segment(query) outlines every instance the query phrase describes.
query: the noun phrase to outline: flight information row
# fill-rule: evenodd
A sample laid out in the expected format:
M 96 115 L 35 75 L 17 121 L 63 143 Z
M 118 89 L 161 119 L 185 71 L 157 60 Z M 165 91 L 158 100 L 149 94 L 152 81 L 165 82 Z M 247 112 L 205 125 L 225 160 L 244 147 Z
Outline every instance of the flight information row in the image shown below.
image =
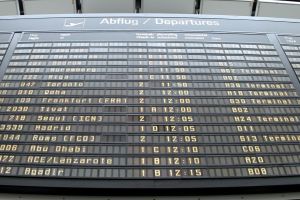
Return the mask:
M 173 124 L 167 125 L 163 124 L 153 125 L 142 124 L 138 125 L 124 124 L 125 125 L 113 124 L 94 125 L 92 124 L 62 124 L 58 123 L 46 124 L 37 123 L 29 124 L 6 124 L 2 123 L 0 126 L 0 132 L 12 132 L 17 133 L 22 132 L 25 134 L 26 132 L 31 133 L 77 133 L 113 133 L 120 134 L 125 133 L 138 134 L 167 133 L 177 134 L 183 133 L 194 134 L 217 133 L 223 134 L 234 133 L 256 133 L 265 134 L 272 133 L 276 134 L 281 133 L 298 133 L 300 129 L 300 125 L 289 124 L 287 125 L 280 124 L 264 125 L 223 125 L 219 124 L 211 125 L 188 125 L 190 124 L 180 125 Z
M 128 105 L 132 105 L 139 104 L 141 100 L 145 109 L 145 110 L 149 109 L 147 104 L 153 105 L 155 104 L 156 106 L 161 105 L 171 104 L 177 106 L 183 104 L 187 104 L 190 106 L 198 105 L 199 106 L 213 106 L 228 105 L 235 106 L 233 105 L 254 106 L 258 107 L 265 106 L 287 106 L 297 108 L 300 104 L 300 98 L 297 97 L 293 98 L 282 97 L 270 98 L 266 98 L 258 97 L 256 98 L 244 96 L 240 98 L 227 98 L 223 97 L 205 98 L 206 97 L 193 98 L 177 97 L 173 98 L 165 97 L 143 97 L 142 99 L 138 98 L 122 97 L 102 97 L 98 98 L 90 97 L 54 97 L 56 98 L 48 97 L 4 97 L 0 97 L 0 106 L 11 104 L 15 104 L 15 106 L 23 105 L 27 105 L 36 104 L 34 105 L 42 104 L 39 108 L 35 108 L 34 107 L 34 112 L 39 112 L 35 110 L 35 109 L 39 109 L 43 112 L 55 112 L 62 113 L 67 112 L 70 108 L 74 114 L 75 113 L 73 109 L 79 109 L 78 105 L 79 106 L 84 106 L 90 110 L 97 109 L 94 107 L 91 109 L 85 106 L 96 106 L 103 105 L 107 106 L 112 105 L 118 106 L 123 105 L 125 106 L 125 112 L 138 112 L 138 107 L 131 107 Z M 22 112 L 23 108 L 14 107 L 13 112 Z M 124 112 L 123 107 L 120 111 Z M 46 103 L 49 106 L 45 106 Z M 68 106 L 72 104 L 72 107 Z
M 92 66 L 96 65 L 101 66 L 105 65 L 106 66 L 129 66 L 133 65 L 138 66 L 177 66 L 175 65 L 184 66 L 188 66 L 189 64 L 192 66 L 197 64 L 197 60 L 201 61 L 222 62 L 248 61 L 249 62 L 267 62 L 272 63 L 281 62 L 279 57 L 246 56 L 225 56 L 209 55 L 207 56 L 194 56 L 194 61 L 180 60 L 181 61 L 171 60 L 127 60 L 106 60 L 108 59 L 100 60 L 102 59 L 96 60 L 90 60 L 86 61 L 86 59 L 82 60 L 58 60 L 60 59 L 46 61 L 42 60 L 33 61 L 31 60 L 12 60 L 9 66 L 62 66 L 66 65 L 70 66 Z
M 118 88 L 137 89 L 135 88 L 144 89 L 142 88 L 153 89 L 158 88 L 165 89 L 169 88 L 178 89 L 191 89 L 202 88 L 200 89 L 209 88 L 221 88 L 219 89 L 232 88 L 243 89 L 250 88 L 262 90 L 283 90 L 296 89 L 292 83 L 269 83 L 259 82 L 255 83 L 249 82 L 226 81 L 220 82 L 202 82 L 180 81 L 176 82 L 166 81 L 141 81 L 137 80 L 129 82 L 119 81 L 115 81 L 111 82 L 105 81 L 72 81 L 68 82 L 64 81 L 4 81 L 0 82 L 0 89 L 13 89 L 20 88 L 18 89 L 31 88 L 37 89 L 67 88 L 74 89 L 78 88 L 82 88 L 86 89 L 96 87 L 100 89 L 107 88 Z
M 245 135 L 243 134 L 240 135 L 236 134 L 235 135 L 229 134 L 224 135 L 212 134 L 196 134 L 192 135 L 188 134 L 154 134 L 137 135 L 127 134 L 104 134 L 100 133 L 92 134 L 76 134 L 68 133 L 60 134 L 62 133 L 41 134 L 37 133 L 33 134 L 23 133 L 2 133 L 0 136 L 0 141 L 4 144 L 9 142 L 20 143 L 18 142 L 46 144 L 50 143 L 54 144 L 58 143 L 65 144 L 111 144 L 118 143 L 127 145 L 132 143 L 137 144 L 178 144 L 226 144 L 273 144 L 296 143 L 296 144 L 300 142 L 300 134 L 286 134 L 288 133 L 280 134 L 253 134 L 253 133 Z
M 6 73 L 13 74 L 19 74 L 17 73 L 24 74 L 67 74 L 65 73 L 72 74 L 82 73 L 87 74 L 96 74 L 96 75 L 104 73 L 115 73 L 120 74 L 122 73 L 131 74 L 186 74 L 184 73 L 192 74 L 224 74 L 224 75 L 229 74 L 234 74 L 265 75 L 287 75 L 286 70 L 282 69 L 283 70 L 275 69 L 253 69 L 249 68 L 247 69 L 243 68 L 239 69 L 224 68 L 226 67 L 220 68 L 213 67 L 201 68 L 192 67 L 186 68 L 179 67 L 177 68 L 148 68 L 150 69 L 144 68 L 111 68 L 101 67 L 97 68 L 83 67 L 76 67 L 74 68 L 70 67 L 54 68 L 50 67 L 44 68 L 15 68 L 9 67 L 6 71 Z
M 97 81 L 101 80 L 112 81 L 118 81 L 122 80 L 127 82 L 132 82 L 132 80 L 137 81 L 160 81 L 164 80 L 177 81 L 218 81 L 222 82 L 226 81 L 257 82 L 291 82 L 290 78 L 286 75 L 284 76 L 276 75 L 270 76 L 260 75 L 254 76 L 233 74 L 221 75 L 222 74 L 212 75 L 208 73 L 206 74 L 191 75 L 187 74 L 157 74 L 147 75 L 143 74 L 135 75 L 129 75 L 125 73 L 121 74 L 110 74 L 104 75 L 100 74 L 96 75 L 92 74 L 80 75 L 81 74 L 74 75 L 67 73 L 63 74 L 45 74 L 41 75 L 33 74 L 25 74 L 15 75 L 5 74 L 3 78 L 4 81 L 20 81 L 29 80 L 27 81 L 36 80 L 45 81 L 49 80 L 49 81 L 53 80 L 76 81 Z
M 286 176 L 295 176 L 300 174 L 300 167 L 296 165 L 286 166 L 287 165 L 279 166 L 257 167 L 237 167 L 235 168 L 231 167 L 221 168 L 213 167 L 209 168 L 197 167 L 190 168 L 186 167 L 172 168 L 161 167 L 127 168 L 115 168 L 111 167 L 91 168 L 77 167 L 79 168 L 71 167 L 53 167 L 31 166 L 15 166 L 3 165 L 0 169 L 0 174 L 3 176 L 20 176 L 64 178 L 93 178 L 97 179 L 101 178 L 112 179 L 144 179 L 155 178 L 160 179 L 181 178 L 222 178 L 253 177 Z
M 115 143 L 128 144 L 132 143 L 137 144 L 175 144 L 179 143 L 196 144 L 242 144 L 254 144 L 279 143 L 298 143 L 300 140 L 300 135 L 296 134 L 264 134 L 234 135 L 226 134 L 228 135 L 204 134 L 198 135 L 200 134 L 191 135 L 187 134 L 183 135 L 178 134 L 174 135 L 166 134 L 137 135 L 125 134 L 104 134 L 98 133 L 94 135 L 92 134 L 76 134 L 76 135 L 68 133 L 62 134 L 58 133 L 48 134 L 20 134 L 4 133 L 0 135 L 0 139 L 3 143 L 10 142 L 17 142 L 37 143 L 42 144 L 52 142 L 50 143 L 80 144 L 89 143 L 87 144 L 110 143 Z
M 279 57 L 276 54 L 278 53 L 276 51 L 272 52 L 261 52 L 251 51 L 237 52 L 233 50 L 229 51 L 228 54 L 221 54 L 219 50 L 205 50 L 206 54 L 202 54 L 198 53 L 198 49 L 187 53 L 190 54 L 184 54 L 180 52 L 180 54 L 153 54 L 121 54 L 117 53 L 113 54 L 81 54 L 77 55 L 71 54 L 67 54 L 66 49 L 52 49 L 52 54 L 39 54 L 38 53 L 29 55 L 24 53 L 20 54 L 15 54 L 12 58 L 13 61 L 26 60 L 46 60 L 50 61 L 57 60 L 72 60 L 77 61 L 94 60 L 130 60 L 147 60 L 151 61 L 164 60 L 177 60 L 181 61 L 192 60 L 238 60 L 248 61 L 250 60 L 271 61 L 281 61 Z M 74 51 L 70 50 L 70 53 L 75 53 L 75 48 Z M 177 48 L 172 50 L 178 52 Z M 172 53 L 172 51 L 168 50 L 168 53 Z M 247 55 L 243 55 L 244 52 Z
M 30 164 L 38 166 L 45 165 L 50 167 L 54 165 L 69 166 L 76 166 L 93 167 L 97 166 L 126 167 L 160 167 L 199 167 L 230 166 L 237 166 L 241 167 L 246 166 L 258 166 L 263 167 L 269 165 L 279 165 L 300 164 L 300 155 L 266 155 L 232 156 L 197 156 L 193 155 L 185 156 L 180 155 L 168 156 L 161 155 L 145 156 L 135 156 L 109 155 L 96 155 L 98 156 L 88 155 L 83 156 L 81 155 L 76 156 L 70 155 L 65 156 L 44 154 L 40 155 L 12 154 L 0 154 L 0 164 L 18 164 L 22 165 L 26 164 Z
M 252 61 L 245 62 L 240 62 L 234 61 L 236 62 L 227 61 L 223 62 L 221 61 L 215 62 L 217 61 L 188 61 L 190 62 L 184 61 L 105 61 L 107 60 L 101 61 L 87 61 L 87 63 L 82 61 L 49 61 L 50 62 L 44 61 L 35 61 L 29 60 L 27 61 L 10 61 L 9 67 L 32 67 L 30 68 L 37 67 L 55 67 L 59 66 L 59 68 L 71 67 L 78 66 L 83 66 L 87 67 L 89 66 L 93 66 L 93 68 L 112 68 L 126 66 L 131 66 L 128 70 L 136 68 L 141 68 L 144 70 L 148 68 L 152 68 L 161 67 L 170 69 L 173 67 L 193 67 L 197 68 L 206 67 L 221 67 L 244 68 L 285 68 L 281 62 L 258 62 Z
M 275 57 L 279 54 L 275 51 L 243 50 L 209 49 L 167 49 L 155 48 L 157 49 L 137 48 L 129 48 L 127 53 L 121 52 L 123 53 L 118 52 L 114 49 L 109 49 L 99 48 L 89 49 L 89 52 L 85 52 L 85 50 L 72 48 L 73 49 L 69 49 L 56 48 L 54 49 L 16 49 L 12 58 L 14 60 L 24 60 L 28 59 L 37 60 L 76 60 L 97 59 L 104 60 L 108 59 L 125 60 L 130 59 L 139 60 L 150 59 L 167 60 L 165 59 L 174 60 L 199 59 L 209 59 L 211 55 L 223 55 L 230 58 L 231 56 L 235 55 L 239 58 L 245 60 L 250 55 L 255 55 L 265 57 Z
M 70 115 L 74 114 L 89 115 L 98 115 L 100 116 L 111 113 L 117 117 L 119 112 L 120 115 L 158 115 L 156 116 L 162 115 L 167 117 L 168 115 L 175 116 L 189 115 L 196 116 L 198 115 L 200 117 L 206 114 L 212 116 L 218 115 L 239 116 L 249 117 L 261 114 L 260 115 L 273 117 L 273 121 L 276 117 L 274 115 L 280 116 L 285 115 L 299 115 L 300 111 L 300 107 L 277 107 L 273 106 L 259 107 L 248 107 L 220 106 L 199 106 L 197 105 L 193 107 L 189 105 L 177 106 L 168 105 L 164 106 L 145 105 L 127 106 L 107 106 L 103 105 L 93 106 L 73 106 L 51 107 L 43 105 L 41 106 L 19 106 L 10 105 L 6 106 L 0 106 L 0 112 L 3 114 L 11 114 L 12 116 L 15 114 L 21 114 L 21 115 L 30 113 L 31 114 L 46 115 L 46 113 L 50 114 L 66 114 Z
M 259 155 L 263 156 L 265 154 L 271 155 L 290 154 L 298 154 L 300 149 L 299 145 L 297 143 L 285 144 L 251 144 L 253 145 L 245 144 L 188 144 L 184 143 L 180 144 L 103 144 L 99 145 L 95 144 L 78 144 L 74 145 L 68 144 L 56 144 L 58 143 L 49 144 L 32 142 L 31 144 L 17 143 L 0 143 L 0 152 L 14 154 L 14 153 L 29 154 L 41 154 L 45 155 L 48 154 L 53 155 L 57 154 L 84 155 L 106 155 L 131 155 L 133 154 L 157 156 L 162 155 L 205 155 L 241 155 Z
M 25 97 L 51 97 L 49 96 L 58 97 L 77 97 L 75 96 L 95 97 L 112 96 L 127 97 L 134 96 L 138 98 L 145 97 L 154 96 L 179 97 L 209 97 L 213 96 L 226 97 L 230 96 L 235 97 L 272 97 L 299 97 L 296 91 L 292 89 L 288 90 L 250 90 L 246 87 L 245 90 L 228 88 L 224 89 L 217 88 L 215 89 L 209 88 L 198 90 L 200 89 L 174 89 L 170 88 L 160 89 L 137 88 L 133 89 L 97 89 L 95 88 L 83 90 L 84 89 L 63 89 L 65 90 L 57 89 L 28 89 L 5 89 L 0 91 L 0 97 L 12 96 Z
M 3 123 L 12 123 L 16 122 L 25 123 L 29 122 L 50 123 L 56 122 L 65 123 L 82 123 L 86 124 L 90 123 L 94 124 L 119 123 L 117 124 L 127 123 L 158 124 L 162 123 L 179 124 L 183 123 L 194 124 L 201 124 L 205 123 L 209 124 L 220 123 L 220 124 L 227 123 L 246 124 L 260 123 L 267 124 L 279 123 L 290 124 L 295 124 L 300 123 L 300 115 L 290 115 L 290 113 L 279 115 L 243 115 L 231 114 L 214 116 L 210 115 L 206 115 L 201 113 L 201 115 L 181 115 L 177 114 L 169 115 L 161 115 L 142 113 L 135 114 L 133 113 L 126 115 L 116 115 L 118 114 L 110 115 L 96 114 L 94 115 L 81 113 L 78 115 L 74 115 L 74 113 L 68 113 L 68 115 L 61 115 L 57 114 L 47 115 L 46 113 L 35 115 L 24 115 L 26 114 L 17 115 L 10 113 L 5 115 L 0 113 L 0 121 Z

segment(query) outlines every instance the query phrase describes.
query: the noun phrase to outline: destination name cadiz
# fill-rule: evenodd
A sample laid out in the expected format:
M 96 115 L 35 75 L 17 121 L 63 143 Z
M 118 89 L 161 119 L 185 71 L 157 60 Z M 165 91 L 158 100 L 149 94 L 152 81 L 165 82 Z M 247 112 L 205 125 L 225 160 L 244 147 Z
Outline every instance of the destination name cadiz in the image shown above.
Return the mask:
M 208 20 L 198 19 L 186 19 L 166 18 L 143 18 L 139 19 L 127 18 L 103 18 L 99 21 L 101 25 L 129 25 L 133 26 L 146 25 L 157 25 L 178 26 L 218 26 L 220 25 L 219 21 L 207 19 Z

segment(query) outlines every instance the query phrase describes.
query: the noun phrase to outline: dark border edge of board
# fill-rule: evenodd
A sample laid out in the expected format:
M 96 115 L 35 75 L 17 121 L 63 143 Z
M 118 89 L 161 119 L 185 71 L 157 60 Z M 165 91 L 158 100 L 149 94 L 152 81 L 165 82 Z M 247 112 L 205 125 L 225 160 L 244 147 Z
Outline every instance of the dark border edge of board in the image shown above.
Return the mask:
M 227 179 L 223 178 L 192 180 L 193 179 L 155 180 L 99 180 L 77 179 L 65 179 L 61 178 L 57 179 L 43 178 L 28 178 L 24 177 L 20 178 L 10 177 L 1 177 L 0 182 L 0 192 L 19 193 L 49 194 L 92 195 L 185 195 L 207 195 L 226 194 L 247 194 L 290 192 L 299 192 L 300 181 L 300 177 L 276 177 Z

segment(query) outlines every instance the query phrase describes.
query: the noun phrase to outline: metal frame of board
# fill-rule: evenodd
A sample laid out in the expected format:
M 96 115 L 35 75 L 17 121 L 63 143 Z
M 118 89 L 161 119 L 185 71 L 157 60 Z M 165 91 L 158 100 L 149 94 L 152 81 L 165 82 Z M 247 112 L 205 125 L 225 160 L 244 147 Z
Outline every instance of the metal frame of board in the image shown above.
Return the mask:
M 106 31 L 137 31 L 194 32 L 226 33 L 230 32 L 244 34 L 262 34 L 267 35 L 276 48 L 281 48 L 276 36 L 280 35 L 300 35 L 300 20 L 275 19 L 267 18 L 232 17 L 185 15 L 141 15 L 109 14 L 107 15 L 56 15 L 52 17 L 46 15 L 42 16 L 6 17 L 0 18 L 0 32 L 14 32 L 8 51 L 1 65 L 3 71 L 7 65 L 22 32 L 41 32 L 45 31 L 56 32 L 54 31 L 69 32 Z M 27 177 L 8 177 L 2 176 L 0 179 L 0 190 L 14 192 L 23 192 L 46 193 L 53 192 L 87 194 L 88 191 L 94 194 L 115 194 L 117 189 L 119 194 L 184 194 L 181 192 L 192 194 L 216 193 L 217 190 L 221 193 L 229 193 L 279 191 L 295 191 L 299 190 L 300 182 L 300 176 L 270 177 L 256 178 L 228 178 L 188 179 L 153 179 L 145 180 L 129 179 L 125 180 L 115 179 L 82 179 Z M 140 26 L 107 25 L 103 26 L 98 26 L 98 21 L 104 18 L 129 19 L 138 19 Z M 66 22 L 73 19 L 79 19 L 84 21 L 86 26 L 65 26 Z M 190 25 L 177 23 L 182 19 L 198 21 L 201 28 Z M 291 75 L 291 79 L 297 89 L 300 94 L 300 84 L 295 75 Z M 292 68 L 286 59 L 282 61 L 291 72 Z M 157 19 L 167 22 L 164 26 L 155 23 Z M 280 56 L 284 58 L 285 54 Z
M 300 2 L 293 1 L 289 1 L 273 0 L 258 0 L 257 3 L 256 7 L 255 16 L 261 16 L 260 13 L 260 5 L 266 3 L 272 4 L 274 5 L 278 4 L 276 5 L 284 5 L 297 6 L 299 10 L 300 6 Z
M 124 0 L 112 1 L 111 3 L 110 0 L 103 0 L 105 1 L 101 0 L 97 1 L 93 0 L 83 0 L 79 1 L 81 2 L 81 9 L 82 13 L 90 13 L 85 10 L 89 10 L 87 7 L 86 9 L 87 5 L 85 4 L 91 4 L 89 3 L 93 2 L 95 6 L 96 3 L 96 5 L 101 6 L 101 4 L 104 4 L 105 5 L 108 1 L 111 5 L 114 1 L 114 6 L 117 7 L 121 6 L 119 4 L 118 6 L 118 1 L 121 2 Z M 131 6 L 131 10 L 130 11 L 126 9 L 127 10 L 122 12 L 135 13 L 136 9 L 136 1 L 134 0 L 126 0 L 126 2 L 131 2 L 129 6 L 130 8 Z M 94 11 L 96 12 L 92 12 L 95 13 L 100 12 L 98 11 Z M 119 12 L 117 11 L 113 10 L 115 11 L 113 12 Z M 100 13 L 103 13 L 101 10 Z
M 0 0 L 0 4 L 1 6 L 1 2 L 15 2 L 16 8 L 16 14 L 19 15 L 20 15 L 19 2 L 18 0 Z
M 26 3 L 32 2 L 30 3 L 35 2 L 43 3 L 41 2 L 46 1 L 48 0 L 46 0 L 22 0 L 24 10 L 24 14 L 27 15 L 31 15 L 31 13 L 28 13 L 28 4 Z M 68 0 L 66 1 L 72 2 L 73 6 L 72 4 L 72 10 L 73 12 L 71 13 L 76 13 L 76 3 L 75 1 L 77 0 Z M 40 10 L 43 10 L 41 7 Z M 65 1 L 67 0 L 62 0 Z M 49 13 L 48 11 L 47 14 Z M 51 2 L 50 0 L 49 2 Z M 37 11 L 36 13 L 38 13 Z M 42 11 L 41 13 L 43 13 Z
M 206 13 L 204 13 L 204 8 L 205 2 L 215 2 L 219 1 L 220 3 L 220 0 L 201 0 L 200 3 L 200 9 L 199 13 L 202 14 L 217 14 L 212 12 L 214 11 L 211 12 L 213 13 L 208 12 Z M 226 4 L 226 1 L 229 2 L 235 3 L 234 2 L 238 3 L 242 3 L 242 2 L 251 4 L 253 7 L 254 0 L 221 0 L 221 2 L 225 2 Z M 247 15 L 246 13 L 245 16 L 251 16 L 252 11 L 252 7 L 251 7 L 250 11 Z M 232 9 L 239 9 L 239 8 L 236 4 L 236 7 Z M 232 13 L 229 9 L 228 13 Z
M 153 4 L 152 0 L 141 0 L 141 7 L 140 12 L 143 13 L 160 13 L 158 12 L 153 11 L 155 12 L 148 12 L 146 11 L 147 9 L 145 5 L 145 2 L 149 2 Z M 191 12 L 185 12 L 185 14 L 190 14 L 195 13 L 196 9 L 195 8 L 196 4 L 196 0 L 189 0 L 188 5 L 189 3 L 190 9 Z M 174 5 L 179 6 L 175 4 L 177 3 L 174 4 L 170 4 L 170 10 L 172 10 Z M 186 3 L 186 1 L 184 0 L 178 0 L 184 2 L 185 5 Z M 171 13 L 173 12 L 168 12 L 166 11 L 168 10 L 164 11 L 164 13 Z M 169 0 L 168 3 L 171 3 L 172 1 L 173 0 Z M 177 11 L 176 11 L 173 13 L 182 13 Z M 158 7 L 161 5 L 157 4 Z M 154 3 L 156 3 L 155 1 Z

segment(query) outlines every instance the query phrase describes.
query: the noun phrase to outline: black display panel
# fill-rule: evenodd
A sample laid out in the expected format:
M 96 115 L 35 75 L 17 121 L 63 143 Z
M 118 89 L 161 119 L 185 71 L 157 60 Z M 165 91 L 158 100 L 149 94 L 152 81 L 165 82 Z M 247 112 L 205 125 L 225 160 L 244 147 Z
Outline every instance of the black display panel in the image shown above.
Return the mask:
M 300 84 L 297 78 L 299 65 L 300 40 L 295 36 L 278 36 L 274 33 L 198 31 L 190 30 L 181 31 L 175 30 L 104 30 L 54 30 L 44 31 L 25 30 L 21 33 L 16 32 L 9 45 L 10 35 L 0 46 L 3 50 L 0 89 L 0 185 L 5 186 L 20 186 L 60 188 L 137 189 L 160 189 L 183 188 L 187 189 L 244 188 L 298 185 L 300 172 L 300 105 Z M 208 22 L 202 25 L 211 26 Z

